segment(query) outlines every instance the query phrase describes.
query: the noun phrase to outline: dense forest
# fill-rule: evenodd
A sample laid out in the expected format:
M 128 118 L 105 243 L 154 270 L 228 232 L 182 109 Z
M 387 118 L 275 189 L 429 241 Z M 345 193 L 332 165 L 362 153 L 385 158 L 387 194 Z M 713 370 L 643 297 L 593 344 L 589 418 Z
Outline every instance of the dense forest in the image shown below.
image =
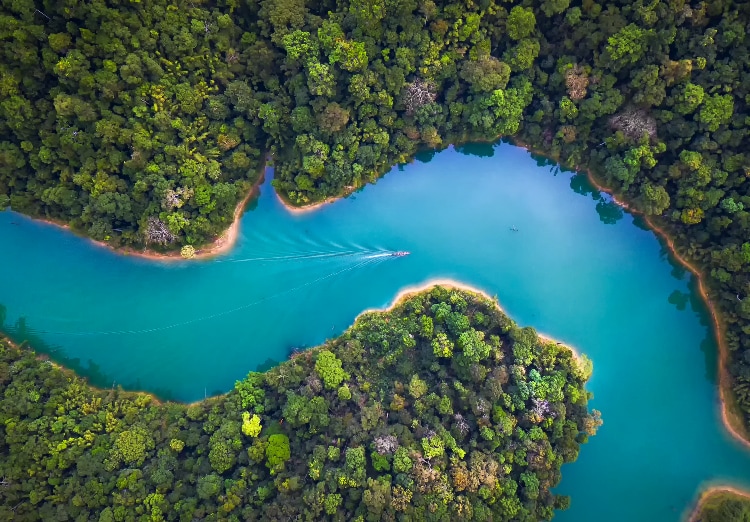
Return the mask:
M 589 167 L 611 187 L 666 228 L 676 238 L 679 250 L 704 268 L 727 325 L 734 395 L 747 425 L 750 418 L 750 172 L 748 128 L 750 85 L 750 48 L 746 38 L 750 4 L 728 0 L 623 0 L 600 3 L 593 0 L 470 0 L 458 3 L 442 0 L 366 0 L 306 2 L 302 0 L 109 0 L 0 0 L 0 206 L 69 223 L 76 229 L 116 246 L 125 244 L 170 249 L 207 242 L 228 225 L 234 207 L 258 176 L 266 153 L 274 153 L 276 190 L 292 204 L 306 204 L 359 187 L 418 151 L 472 138 L 517 137 L 570 166 Z
M 596 409 L 589 413 L 584 385 L 591 372 L 591 363 L 558 343 L 539 338 L 532 328 L 519 328 L 491 301 L 476 294 L 437 287 L 405 299 L 393 311 L 365 313 L 339 338 L 296 356 L 265 373 L 251 373 L 228 394 L 190 405 L 155 402 L 150 395 L 92 388 L 70 372 L 0 341 L 0 519 L 23 521 L 97 520 L 101 522 L 180 520 L 337 520 L 346 521 L 549 520 L 555 509 L 565 509 L 571 500 L 549 490 L 559 482 L 561 464 L 576 460 L 580 447 L 602 422 Z
M 750 499 L 724 490 L 710 493 L 703 499 L 698 511 L 690 522 L 750 522 Z

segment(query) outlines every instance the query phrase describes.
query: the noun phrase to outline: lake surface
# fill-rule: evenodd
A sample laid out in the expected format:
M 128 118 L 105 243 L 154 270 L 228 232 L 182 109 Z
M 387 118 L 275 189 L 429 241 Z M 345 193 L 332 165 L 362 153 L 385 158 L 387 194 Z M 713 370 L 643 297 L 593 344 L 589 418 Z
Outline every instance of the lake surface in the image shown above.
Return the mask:
M 696 293 L 696 280 L 673 260 L 656 236 L 605 196 L 593 190 L 584 177 L 565 172 L 511 144 L 473 145 L 422 156 L 416 163 L 394 169 L 375 185 L 312 213 L 291 214 L 283 208 L 266 179 L 258 200 L 242 219 L 239 241 L 231 252 L 217 259 L 167 264 L 118 255 L 57 228 L 35 222 L 11 212 L 0 212 L 0 324 L 16 340 L 30 339 L 33 346 L 90 378 L 93 384 L 151 391 L 164 398 L 192 401 L 227 390 L 248 372 L 285 359 L 293 347 L 312 346 L 341 333 L 365 309 L 388 305 L 400 289 L 436 278 L 453 278 L 497 296 L 506 312 L 517 322 L 574 346 L 594 360 L 594 373 L 588 387 L 595 395 L 589 406 L 603 411 L 604 427 L 582 449 L 578 462 L 564 467 L 559 493 L 572 495 L 572 508 L 555 516 L 563 521 L 678 521 L 703 486 L 715 480 L 750 487 L 750 454 L 728 436 L 720 421 L 716 378 L 717 350 L 706 308 Z M 411 250 L 409 258 L 382 255 L 395 250 Z

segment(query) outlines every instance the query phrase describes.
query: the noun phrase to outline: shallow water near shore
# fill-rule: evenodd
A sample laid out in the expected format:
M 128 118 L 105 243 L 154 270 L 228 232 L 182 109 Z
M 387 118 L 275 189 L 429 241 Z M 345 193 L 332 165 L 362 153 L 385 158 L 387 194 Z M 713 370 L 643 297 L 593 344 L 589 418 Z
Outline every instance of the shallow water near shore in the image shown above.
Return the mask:
M 191 402 L 227 390 L 250 370 L 261 369 L 285 359 L 293 348 L 312 346 L 341 333 L 364 309 L 388 306 L 401 288 L 448 277 L 498 296 L 501 306 L 515 321 L 575 347 L 594 361 L 594 374 L 587 388 L 596 395 L 589 405 L 602 411 L 605 426 L 582 449 L 577 463 L 566 465 L 557 492 L 573 496 L 570 511 L 556 513 L 556 521 L 678 521 L 706 483 L 720 481 L 750 487 L 750 453 L 729 437 L 720 420 L 716 375 L 717 349 L 706 308 L 696 292 L 696 280 L 672 259 L 661 242 L 636 219 L 593 189 L 586 180 L 508 144 L 482 144 L 423 155 L 415 163 L 394 169 L 375 185 L 311 213 L 289 214 L 272 191 L 269 174 L 256 205 L 243 216 L 237 245 L 225 255 L 206 261 L 163 263 L 119 255 L 55 227 L 32 221 L 12 212 L 0 212 L 0 325 L 16 341 L 29 340 L 33 347 L 86 376 L 96 385 L 151 391 L 162 397 Z M 411 256 L 399 258 L 387 255 L 394 250 L 410 250 Z

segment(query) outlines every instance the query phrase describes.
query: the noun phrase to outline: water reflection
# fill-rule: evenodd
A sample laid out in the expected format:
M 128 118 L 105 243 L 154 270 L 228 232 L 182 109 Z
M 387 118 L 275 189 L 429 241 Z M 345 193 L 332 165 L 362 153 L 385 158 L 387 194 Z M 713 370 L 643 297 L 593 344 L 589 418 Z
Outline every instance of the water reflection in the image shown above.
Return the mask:
M 612 225 L 616 223 L 623 218 L 624 214 L 623 209 L 613 201 L 608 201 L 600 200 L 596 205 L 596 212 L 598 213 L 600 221 L 605 224 Z
M 683 311 L 685 310 L 689 301 L 690 297 L 688 294 L 675 290 L 668 298 L 668 303 L 675 305 L 678 310 Z
M 569 186 L 575 193 L 586 196 L 591 195 L 594 200 L 599 200 L 601 197 L 600 192 L 592 185 L 587 177 L 583 174 L 579 174 L 571 177 Z
M 94 387 L 103 389 L 116 388 L 134 391 L 148 389 L 148 392 L 163 400 L 177 400 L 173 390 L 166 387 L 154 386 L 143 386 L 140 379 L 127 382 L 119 382 L 110 374 L 104 371 L 101 365 L 91 358 L 87 358 L 85 362 L 79 357 L 68 356 L 64 347 L 58 344 L 48 342 L 30 325 L 27 318 L 22 316 L 18 318 L 14 324 L 6 324 L 6 306 L 0 304 L 0 330 L 22 350 L 33 350 L 41 358 L 49 358 L 66 369 L 70 370 Z M 212 390 L 213 395 L 225 392 L 227 390 Z M 106 343 L 102 342 L 102 349 L 106 349 Z
M 476 142 L 478 143 L 468 143 L 454 147 L 458 153 L 463 155 L 487 158 L 495 156 L 495 148 L 494 144 L 490 143 Z

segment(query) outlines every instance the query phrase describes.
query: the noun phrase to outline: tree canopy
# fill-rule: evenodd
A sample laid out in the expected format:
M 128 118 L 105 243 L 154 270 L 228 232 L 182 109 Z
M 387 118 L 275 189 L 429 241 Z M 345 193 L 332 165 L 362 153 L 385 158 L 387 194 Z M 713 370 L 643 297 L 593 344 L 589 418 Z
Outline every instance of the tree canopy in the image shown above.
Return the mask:
M 562 464 L 576 460 L 580 447 L 602 422 L 597 411 L 588 412 L 584 385 L 590 374 L 590 363 L 576 359 L 568 348 L 540 338 L 529 328 L 519 329 L 494 303 L 476 294 L 437 287 L 405 299 L 392 311 L 365 313 L 339 338 L 298 355 L 263 374 L 252 372 L 229 393 L 194 404 L 158 403 L 149 394 L 94 389 L 69 372 L 0 340 L 0 519 L 29 521 L 72 520 L 329 520 L 550 520 L 555 509 L 566 509 L 570 499 L 550 491 L 560 481 Z M 434 341 L 456 345 L 452 354 L 433 352 Z M 441 310 L 456 319 L 453 324 L 435 319 Z
M 130 2 L 1 0 L 0 15 L 0 206 L 66 222 L 91 237 L 112 243 L 171 249 L 208 242 L 230 223 L 233 208 L 256 179 L 266 153 L 274 153 L 276 191 L 296 206 L 343 194 L 370 182 L 394 164 L 407 161 L 421 148 L 437 148 L 468 139 L 512 135 L 569 166 L 587 168 L 670 234 L 679 252 L 704 270 L 710 294 L 726 327 L 731 400 L 744 427 L 750 425 L 750 177 L 748 127 L 750 91 L 750 54 L 746 37 L 750 6 L 741 1 L 628 0 L 571 2 L 567 0 L 455 2 L 451 0 L 400 1 L 204 0 L 193 1 L 143 0 Z

